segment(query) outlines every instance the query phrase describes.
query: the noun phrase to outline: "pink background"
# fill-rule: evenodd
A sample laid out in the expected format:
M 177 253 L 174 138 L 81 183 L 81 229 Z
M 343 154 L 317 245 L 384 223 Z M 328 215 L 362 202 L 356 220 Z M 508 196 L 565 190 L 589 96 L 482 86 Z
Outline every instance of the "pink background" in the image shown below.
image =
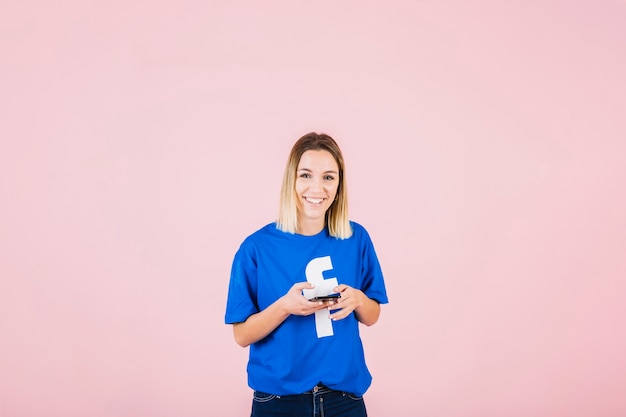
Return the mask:
M 347 158 L 352 218 L 369 228 L 382 262 L 391 301 L 377 325 L 362 331 L 374 383 L 365 397 L 371 416 L 488 417 L 515 416 L 626 416 L 626 122 L 626 3 L 622 1 L 265 1 L 93 2 L 4 1 L 0 7 L 0 339 L 0 416 L 5 417 L 246 416 L 252 396 L 246 384 L 246 350 L 237 346 L 223 317 L 231 259 L 243 237 L 275 218 L 282 171 L 291 143 L 310 130 L 327 132 L 338 140 Z

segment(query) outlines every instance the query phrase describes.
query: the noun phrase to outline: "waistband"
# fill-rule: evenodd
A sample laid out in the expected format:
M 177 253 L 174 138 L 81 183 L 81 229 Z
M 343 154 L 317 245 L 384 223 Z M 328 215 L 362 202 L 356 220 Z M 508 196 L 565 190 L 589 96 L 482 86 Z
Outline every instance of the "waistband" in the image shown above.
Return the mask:
M 304 392 L 304 394 L 322 394 L 335 391 L 334 389 L 329 388 L 322 384 L 319 384 L 312 388 L 314 389 Z

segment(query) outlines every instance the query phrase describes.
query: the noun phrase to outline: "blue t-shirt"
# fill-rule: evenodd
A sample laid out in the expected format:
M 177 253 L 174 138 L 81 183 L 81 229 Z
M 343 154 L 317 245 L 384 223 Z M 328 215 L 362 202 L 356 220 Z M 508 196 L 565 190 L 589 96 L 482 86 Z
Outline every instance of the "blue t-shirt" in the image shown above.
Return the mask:
M 366 230 L 359 223 L 351 222 L 353 234 L 349 239 L 338 239 L 329 235 L 327 229 L 313 236 L 286 233 L 277 229 L 275 223 L 271 223 L 246 238 L 235 255 L 232 268 L 224 322 L 231 324 L 245 321 L 249 316 L 263 310 L 287 293 L 295 283 L 309 281 L 318 287 L 344 284 L 361 290 L 370 298 L 382 304 L 388 302 L 383 276 L 372 242 Z M 370 387 L 372 378 L 366 366 L 358 324 L 354 312 L 344 319 L 330 322 L 328 311 L 324 309 L 320 313 L 307 316 L 291 315 L 269 335 L 250 346 L 248 368 L 248 383 L 252 389 L 278 395 L 302 394 L 320 383 L 334 389 L 361 395 Z

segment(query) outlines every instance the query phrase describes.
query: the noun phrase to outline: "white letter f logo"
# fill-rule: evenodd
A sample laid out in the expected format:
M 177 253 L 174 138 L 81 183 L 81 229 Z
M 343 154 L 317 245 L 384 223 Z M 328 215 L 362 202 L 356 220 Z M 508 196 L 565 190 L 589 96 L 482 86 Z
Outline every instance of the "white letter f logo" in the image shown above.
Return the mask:
M 339 281 L 335 278 L 324 279 L 322 272 L 333 269 L 330 256 L 311 259 L 305 270 L 307 281 L 315 285 L 315 288 L 302 290 L 304 295 L 308 300 L 314 297 L 327 295 L 333 292 L 333 288 L 337 286 Z M 332 321 L 328 316 L 328 309 L 317 310 L 315 314 L 316 331 L 319 338 L 333 335 Z

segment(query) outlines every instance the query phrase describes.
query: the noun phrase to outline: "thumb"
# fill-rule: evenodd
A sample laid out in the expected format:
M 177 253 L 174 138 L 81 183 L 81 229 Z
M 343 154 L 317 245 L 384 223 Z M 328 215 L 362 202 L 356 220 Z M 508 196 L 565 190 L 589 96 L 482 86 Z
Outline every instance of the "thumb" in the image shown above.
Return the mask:
M 292 288 L 297 291 L 301 291 L 305 289 L 311 289 L 315 287 L 312 283 L 308 282 L 302 282 L 294 284 Z

